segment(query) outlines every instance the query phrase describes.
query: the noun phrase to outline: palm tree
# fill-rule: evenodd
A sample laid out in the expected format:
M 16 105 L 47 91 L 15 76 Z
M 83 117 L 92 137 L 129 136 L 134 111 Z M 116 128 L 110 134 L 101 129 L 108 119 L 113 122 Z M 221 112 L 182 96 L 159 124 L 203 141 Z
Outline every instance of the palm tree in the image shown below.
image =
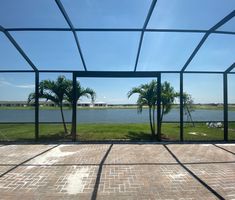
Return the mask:
M 91 99 L 91 101 L 94 102 L 96 95 L 95 91 L 90 88 L 85 88 L 81 87 L 80 83 L 78 82 L 76 82 L 76 98 L 75 100 L 77 105 L 77 101 L 82 97 L 92 98 Z M 68 80 L 69 83 L 69 87 L 67 87 L 66 92 L 66 99 L 71 105 L 72 107 L 73 101 L 73 82 L 70 80 Z M 71 134 L 74 129 L 74 123 L 72 123 Z M 72 121 L 74 121 L 73 116 L 72 117 Z
M 149 117 L 150 127 L 153 139 L 154 137 L 155 139 L 155 116 L 157 100 L 157 81 L 153 80 L 148 84 L 143 84 L 138 87 L 135 87 L 131 89 L 128 93 L 128 98 L 134 94 L 139 94 L 139 96 L 137 100 L 138 112 L 142 112 L 143 105 L 147 105 L 149 110 Z M 161 108 L 160 126 L 161 126 L 163 118 L 164 115 L 170 112 L 173 103 L 176 96 L 176 94 L 173 87 L 171 86 L 169 82 L 164 82 L 161 86 L 161 104 L 162 110 Z M 161 139 L 160 134 L 158 137 L 159 141 Z
M 51 80 L 42 80 L 39 84 L 39 98 L 47 99 L 45 100 L 47 101 L 49 100 L 55 103 L 60 109 L 62 120 L 64 128 L 65 134 L 67 134 L 67 129 L 64 117 L 63 108 L 63 101 L 65 97 L 67 88 L 68 88 L 70 83 L 69 82 L 65 77 L 66 76 L 59 76 L 55 81 Z M 35 100 L 35 93 L 31 93 L 28 98 L 28 102 Z
M 137 101 L 137 108 L 139 113 L 141 113 L 143 108 L 143 106 L 147 105 L 148 106 L 149 114 L 149 120 L 152 137 L 155 138 L 155 110 L 157 99 L 157 81 L 153 80 L 148 84 L 143 84 L 138 87 L 135 87 L 130 90 L 127 95 L 129 99 L 133 94 L 139 94 Z
M 183 105 L 184 113 L 187 117 L 188 122 L 190 120 L 192 124 L 193 128 L 195 126 L 194 122 L 192 118 L 191 112 L 195 111 L 194 110 L 193 106 L 193 102 L 194 104 L 192 96 L 189 94 L 185 92 L 183 94 Z

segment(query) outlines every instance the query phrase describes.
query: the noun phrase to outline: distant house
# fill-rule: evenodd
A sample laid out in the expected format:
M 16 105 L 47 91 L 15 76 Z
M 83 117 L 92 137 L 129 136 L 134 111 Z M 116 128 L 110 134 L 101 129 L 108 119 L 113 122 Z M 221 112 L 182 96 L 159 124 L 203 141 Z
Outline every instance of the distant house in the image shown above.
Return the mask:
M 107 107 L 109 105 L 107 103 L 103 102 L 96 102 L 92 104 L 96 107 Z
M 107 107 L 108 106 L 107 103 L 103 102 L 93 102 L 95 103 L 87 102 L 79 102 L 78 101 L 77 106 L 88 107 Z
M 33 106 L 34 103 L 32 103 L 28 104 L 27 101 L 0 101 L 0 107 L 22 107 Z M 79 102 L 78 101 L 77 106 L 86 107 L 107 107 L 107 103 L 103 102 L 97 102 L 93 103 L 89 102 Z M 46 106 L 48 107 L 52 107 L 56 106 L 53 102 L 49 101 L 40 101 L 39 103 L 41 108 L 42 107 Z M 66 106 L 70 106 L 70 103 L 66 102 L 64 102 L 63 105 Z
M 28 106 L 27 102 L 25 101 L 0 101 L 0 107 L 24 107 Z

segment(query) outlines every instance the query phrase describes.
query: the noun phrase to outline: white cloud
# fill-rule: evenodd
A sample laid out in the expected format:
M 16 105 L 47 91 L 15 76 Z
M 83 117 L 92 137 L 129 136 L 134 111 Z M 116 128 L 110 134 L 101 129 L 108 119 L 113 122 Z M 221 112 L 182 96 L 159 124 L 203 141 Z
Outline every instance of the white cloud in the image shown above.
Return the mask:
M 17 85 L 14 87 L 21 88 L 32 89 L 36 87 L 32 84 L 27 84 L 25 85 Z
M 29 84 L 17 85 L 4 80 L 0 80 L 0 86 L 7 86 L 14 87 L 18 88 L 31 89 L 35 87 L 33 84 Z

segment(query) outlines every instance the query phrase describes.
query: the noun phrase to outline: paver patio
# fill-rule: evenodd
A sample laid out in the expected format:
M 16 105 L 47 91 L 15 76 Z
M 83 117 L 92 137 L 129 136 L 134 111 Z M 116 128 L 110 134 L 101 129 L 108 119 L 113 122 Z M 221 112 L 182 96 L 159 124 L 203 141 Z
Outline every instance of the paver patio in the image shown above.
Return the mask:
M 19 145 L 6 145 L 0 146 L 0 199 L 92 199 L 235 199 L 235 144 L 127 144 L 72 144 L 48 145 L 44 144 L 38 145 Z

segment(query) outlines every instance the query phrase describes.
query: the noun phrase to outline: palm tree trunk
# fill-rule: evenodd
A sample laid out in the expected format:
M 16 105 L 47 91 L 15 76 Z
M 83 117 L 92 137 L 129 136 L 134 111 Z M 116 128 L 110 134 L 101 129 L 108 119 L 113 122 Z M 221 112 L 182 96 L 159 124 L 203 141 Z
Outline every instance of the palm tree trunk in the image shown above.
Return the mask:
M 60 104 L 60 108 L 62 119 L 63 124 L 64 128 L 65 134 L 67 134 L 67 128 L 65 122 L 63 111 L 62 104 Z
M 187 105 L 186 104 L 186 109 L 191 122 L 192 122 L 193 126 L 194 128 L 195 126 L 195 125 L 190 112 Z
M 150 106 L 149 109 L 149 119 L 151 131 L 153 138 L 155 135 L 153 130 L 152 121 L 152 112 L 151 114 L 152 110 Z
M 164 110 L 165 108 L 166 107 L 162 106 L 160 119 L 160 123 L 161 125 L 163 118 L 164 114 Z
M 163 104 L 162 107 L 160 117 L 160 126 L 161 128 L 164 114 L 164 110 L 165 108 Z M 161 139 L 161 133 L 159 133 L 160 135 L 158 135 L 158 139 L 160 142 Z M 160 130 L 161 130 L 161 129 L 160 128 Z
M 72 124 L 70 132 L 70 135 L 72 135 L 74 128 L 74 121 L 73 123 L 74 119 L 73 114 L 72 116 Z
M 74 131 L 75 132 L 77 131 L 73 129 L 75 129 L 74 124 L 75 123 L 77 123 L 73 121 L 75 121 L 73 113 L 72 115 L 72 124 L 71 128 L 70 135 L 73 135 Z
M 152 115 L 153 123 L 152 121 L 154 134 L 155 136 L 155 106 L 154 105 L 152 111 Z

